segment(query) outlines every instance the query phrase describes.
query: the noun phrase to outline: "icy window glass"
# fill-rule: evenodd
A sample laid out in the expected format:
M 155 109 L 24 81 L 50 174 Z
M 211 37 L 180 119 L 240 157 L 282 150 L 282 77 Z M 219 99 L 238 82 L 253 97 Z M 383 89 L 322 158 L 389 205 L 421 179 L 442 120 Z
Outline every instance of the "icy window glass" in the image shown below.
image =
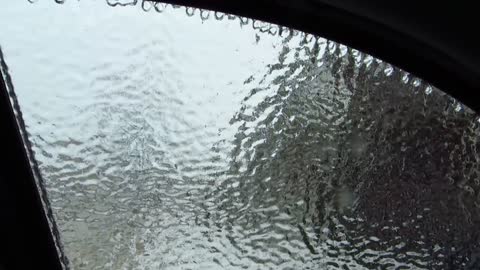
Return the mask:
M 118 1 L 66 1 L 62 4 L 43 0 L 35 3 L 24 1 L 6 1 L 0 10 L 0 44 L 8 69 L 1 70 L 4 77 L 10 76 L 32 146 L 70 265 L 76 269 L 474 269 L 480 268 L 480 190 L 477 115 L 447 95 L 418 78 L 370 56 L 328 40 L 274 25 L 221 13 L 140 1 L 131 5 Z

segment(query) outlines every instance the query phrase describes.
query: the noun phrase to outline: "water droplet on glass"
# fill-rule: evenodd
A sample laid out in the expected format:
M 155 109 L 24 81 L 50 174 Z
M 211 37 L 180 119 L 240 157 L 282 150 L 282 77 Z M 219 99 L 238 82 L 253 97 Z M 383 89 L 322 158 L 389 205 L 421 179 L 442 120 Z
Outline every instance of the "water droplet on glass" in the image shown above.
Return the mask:
M 427 86 L 425 90 L 425 92 L 428 96 L 429 95 L 432 93 L 433 89 L 431 86 Z
M 221 12 L 215 11 L 214 14 L 215 19 L 220 20 L 222 20 L 224 18 L 225 14 Z
M 346 56 L 348 51 L 348 47 L 344 45 L 341 45 L 339 46 L 340 54 L 339 56 L 341 57 L 345 57 Z
M 457 105 L 456 103 L 455 110 L 457 112 L 461 112 L 463 110 L 463 106 L 459 103 Z
M 247 25 L 249 23 L 249 19 L 245 17 L 239 17 L 240 25 Z
M 364 58 L 364 63 L 367 67 L 371 65 L 373 63 L 373 59 L 374 59 L 372 56 L 368 55 Z
M 419 79 L 414 79 L 413 82 L 413 86 L 417 87 L 421 85 L 421 80 Z
M 210 11 L 208 10 L 201 10 L 200 12 L 200 16 L 203 22 L 204 21 L 205 21 L 209 19 L 210 15 Z
M 252 23 L 253 29 L 258 30 L 261 32 L 268 32 L 269 27 L 268 23 L 261 21 L 257 20 L 253 20 L 253 25 Z
M 150 11 L 153 6 L 152 2 L 147 0 L 143 0 L 141 4 L 142 9 L 146 12 Z
M 271 25 L 268 31 L 270 33 L 268 34 L 275 35 L 278 33 L 279 29 L 280 28 L 276 25 Z
M 334 54 L 334 52 L 335 52 L 337 48 L 337 44 L 333 42 L 328 42 L 327 44 L 327 48 L 330 54 Z
M 191 17 L 195 15 L 196 9 L 196 8 L 191 7 L 187 7 L 185 10 L 187 15 Z
M 156 12 L 160 13 L 164 11 L 167 7 L 167 4 L 158 2 L 155 2 L 154 4 L 154 8 Z
M 384 73 L 386 76 L 390 76 L 392 75 L 394 70 L 392 66 L 388 64 L 387 63 L 387 67 L 384 69 Z

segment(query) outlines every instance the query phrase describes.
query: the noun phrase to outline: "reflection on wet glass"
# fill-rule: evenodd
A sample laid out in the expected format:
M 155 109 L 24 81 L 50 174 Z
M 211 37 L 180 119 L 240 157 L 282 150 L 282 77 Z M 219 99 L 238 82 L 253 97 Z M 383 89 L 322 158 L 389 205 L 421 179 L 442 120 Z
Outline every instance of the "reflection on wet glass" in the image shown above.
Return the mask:
M 448 96 L 411 75 L 369 56 L 333 42 L 276 26 L 223 14 L 157 4 L 113 0 L 109 1 L 68 1 L 61 6 L 45 0 L 34 4 L 18 1 L 1 6 L 0 22 L 12 26 L 0 30 L 0 41 L 34 150 L 68 257 L 74 269 L 321 269 L 326 267 L 342 269 L 477 269 L 480 265 L 479 229 L 480 193 L 478 152 L 479 124 L 474 113 Z

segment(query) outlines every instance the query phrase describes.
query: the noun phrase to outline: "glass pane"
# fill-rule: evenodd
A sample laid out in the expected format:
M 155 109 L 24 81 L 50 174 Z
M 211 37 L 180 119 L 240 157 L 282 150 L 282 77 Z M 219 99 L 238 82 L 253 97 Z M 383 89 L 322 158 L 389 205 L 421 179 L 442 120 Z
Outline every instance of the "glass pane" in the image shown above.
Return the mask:
M 77 269 L 322 269 L 326 267 L 344 269 L 415 269 L 480 268 L 480 229 L 479 155 L 477 151 L 479 128 L 476 114 L 440 91 L 407 73 L 362 53 L 322 38 L 243 18 L 188 8 L 142 3 L 131 5 L 127 2 L 82 0 L 57 4 L 52 1 L 9 1 L 0 8 L 0 25 L 0 43 L 38 164 L 46 185 L 50 201 L 71 266 Z

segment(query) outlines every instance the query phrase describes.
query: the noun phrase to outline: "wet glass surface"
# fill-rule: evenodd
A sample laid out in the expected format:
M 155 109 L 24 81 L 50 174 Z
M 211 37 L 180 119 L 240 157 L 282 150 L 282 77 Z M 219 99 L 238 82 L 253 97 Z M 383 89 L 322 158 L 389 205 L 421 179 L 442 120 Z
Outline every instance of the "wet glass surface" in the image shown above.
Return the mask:
M 478 153 L 479 123 L 475 114 L 448 96 L 411 75 L 367 55 L 324 39 L 259 22 L 218 13 L 147 3 L 128 5 L 128 1 L 90 1 L 82 0 L 56 4 L 52 1 L 11 1 L 0 9 L 0 31 L 0 43 L 40 169 L 71 266 L 77 269 L 476 269 L 480 267 L 479 229 L 480 189 Z

